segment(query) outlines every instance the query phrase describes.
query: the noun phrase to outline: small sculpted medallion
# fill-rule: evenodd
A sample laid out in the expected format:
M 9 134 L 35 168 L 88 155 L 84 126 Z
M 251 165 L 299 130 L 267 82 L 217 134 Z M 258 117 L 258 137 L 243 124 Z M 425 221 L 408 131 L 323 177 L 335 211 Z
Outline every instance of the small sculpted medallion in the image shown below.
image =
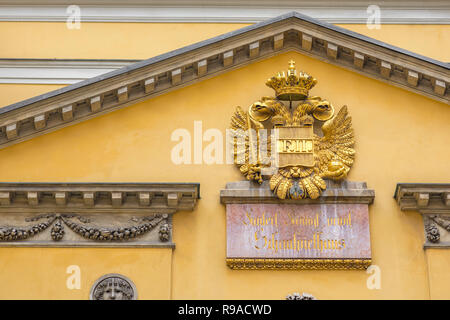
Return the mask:
M 90 296 L 90 300 L 137 300 L 137 293 L 136 288 L 132 282 L 127 278 L 121 275 L 117 274 L 108 274 L 98 279 L 92 288 Z

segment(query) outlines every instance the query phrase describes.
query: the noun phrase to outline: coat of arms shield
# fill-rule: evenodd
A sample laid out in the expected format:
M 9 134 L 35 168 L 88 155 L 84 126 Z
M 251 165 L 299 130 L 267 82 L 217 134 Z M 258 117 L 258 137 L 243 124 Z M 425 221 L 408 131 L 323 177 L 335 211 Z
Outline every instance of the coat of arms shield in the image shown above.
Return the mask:
M 309 167 L 314 167 L 314 155 L 313 126 L 281 126 L 283 127 L 276 127 L 277 145 L 278 167 L 298 166 Z

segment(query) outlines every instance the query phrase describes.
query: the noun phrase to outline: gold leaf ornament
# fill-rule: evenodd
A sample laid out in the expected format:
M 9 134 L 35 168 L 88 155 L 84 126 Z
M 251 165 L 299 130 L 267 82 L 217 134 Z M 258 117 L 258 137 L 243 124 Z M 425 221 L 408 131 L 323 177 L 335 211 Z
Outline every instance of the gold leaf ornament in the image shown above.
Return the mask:
M 231 128 L 237 130 L 234 141 L 235 159 L 244 157 L 246 163 L 236 163 L 245 177 L 249 180 L 262 183 L 263 179 L 269 179 L 269 187 L 279 199 L 317 199 L 326 188 L 325 179 L 341 180 L 346 178 L 354 161 L 356 153 L 354 147 L 355 141 L 351 118 L 348 113 L 348 107 L 344 106 L 337 111 L 330 101 L 316 96 L 309 97 L 309 90 L 317 84 L 317 80 L 305 72 L 297 72 L 295 68 L 295 62 L 290 61 L 287 73 L 281 71 L 267 81 L 266 85 L 275 90 L 275 97 L 265 96 L 253 103 L 247 112 L 238 107 L 232 117 L 231 122 Z M 261 129 L 273 130 L 275 128 L 284 132 L 273 145 L 269 145 L 274 138 L 262 139 L 260 133 Z M 276 168 L 275 173 L 266 176 L 262 174 L 264 167 L 268 167 L 274 161 L 261 161 L 283 156 L 284 161 L 279 163 L 280 167 Z M 314 134 L 313 126 L 321 125 L 313 119 L 323 122 L 320 128 L 323 135 Z M 267 150 L 273 153 L 266 155 L 260 154 L 261 143 L 267 144 Z M 257 154 L 258 163 L 249 163 L 250 157 L 254 159 Z

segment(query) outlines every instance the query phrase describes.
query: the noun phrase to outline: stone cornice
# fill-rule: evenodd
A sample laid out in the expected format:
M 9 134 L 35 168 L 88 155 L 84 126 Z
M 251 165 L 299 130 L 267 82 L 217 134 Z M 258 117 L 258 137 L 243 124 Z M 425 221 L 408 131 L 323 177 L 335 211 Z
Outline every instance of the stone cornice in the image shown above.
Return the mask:
M 51 212 L 64 213 L 100 213 L 104 212 L 127 213 L 173 213 L 179 210 L 193 210 L 199 195 L 199 183 L 194 183 L 0 183 L 0 213 L 27 212 L 47 213 Z
M 397 202 L 401 210 L 408 211 L 418 211 L 422 215 L 424 226 L 424 239 L 425 237 L 424 249 L 433 248 L 446 249 L 450 248 L 450 183 L 398 183 L 395 191 L 394 198 Z
M 435 214 L 440 213 L 450 213 L 450 184 L 446 184 L 414 183 L 398 183 L 395 192 L 394 197 L 399 205 L 401 210 L 407 210 L 418 211 L 422 213 L 431 213 Z
M 300 14 L 293 12 L 288 14 L 146 60 L 134 64 L 109 73 L 74 84 L 0 109 L 0 149 L 8 146 L 136 103 L 248 64 L 258 60 L 267 58 L 282 52 L 295 51 L 417 93 L 445 103 L 449 102 L 450 92 L 447 88 L 450 82 L 448 64 L 415 54 L 341 28 L 321 22 Z
M 0 247 L 131 247 L 138 248 L 147 247 L 174 248 L 176 244 L 172 243 L 172 215 L 178 210 L 193 210 L 199 196 L 199 183 L 0 183 Z
M 302 199 L 298 200 L 288 199 L 281 200 L 271 191 L 267 180 L 261 185 L 248 181 L 240 181 L 227 183 L 226 188 L 220 191 L 220 201 L 224 204 L 274 203 L 299 204 L 340 204 L 351 203 L 372 204 L 374 200 L 375 194 L 374 190 L 368 189 L 365 182 L 357 182 L 345 181 L 338 183 L 326 179 L 327 187 L 320 197 L 316 199 Z

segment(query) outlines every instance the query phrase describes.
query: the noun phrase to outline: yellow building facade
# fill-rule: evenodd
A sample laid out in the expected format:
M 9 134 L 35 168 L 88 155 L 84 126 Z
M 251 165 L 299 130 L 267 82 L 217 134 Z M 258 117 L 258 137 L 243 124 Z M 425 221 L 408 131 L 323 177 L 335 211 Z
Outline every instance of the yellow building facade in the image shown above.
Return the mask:
M 11 65 L 11 59 L 54 59 L 64 61 L 128 59 L 127 65 L 110 73 L 72 84 L 41 81 L 3 81 L 0 85 L 0 120 L 1 132 L 0 169 L 1 227 L 5 230 L 12 227 L 26 228 L 34 223 L 16 217 L 34 217 L 45 214 L 76 214 L 103 219 L 99 225 L 106 225 L 119 214 L 131 219 L 157 213 L 169 215 L 170 245 L 154 245 L 154 237 L 147 246 L 139 241 L 131 245 L 72 239 L 59 241 L 31 236 L 25 240 L 6 240 L 0 243 L 0 299 L 88 299 L 95 281 L 107 274 L 121 274 L 133 282 L 139 299 L 282 299 L 294 292 L 308 292 L 318 299 L 450 299 L 450 242 L 445 223 L 450 211 L 450 147 L 449 70 L 450 48 L 448 24 L 382 24 L 379 29 L 369 29 L 366 24 L 326 24 L 295 12 L 258 23 L 170 22 L 81 22 L 80 29 L 69 29 L 66 22 L 24 21 L 0 21 L 1 48 L 0 57 Z M 319 81 L 310 93 L 331 100 L 337 111 L 345 104 L 352 119 L 355 138 L 355 161 L 345 180 L 365 183 L 376 194 L 369 208 L 371 266 L 368 270 L 284 270 L 235 270 L 226 265 L 227 229 L 226 207 L 221 201 L 220 193 L 228 183 L 245 179 L 234 164 L 206 162 L 207 147 L 213 143 L 204 133 L 216 128 L 224 137 L 237 106 L 248 107 L 261 97 L 273 95 L 273 91 L 264 85 L 267 79 L 287 68 L 289 60 L 294 60 L 298 71 L 304 71 Z M 181 140 L 174 133 L 182 128 L 191 135 L 191 143 L 183 164 L 173 162 L 174 149 Z M 441 240 L 431 243 L 426 230 L 431 215 L 444 224 L 435 223 Z M 202 141 L 201 155 L 196 154 L 195 141 Z M 219 146 L 225 154 L 225 142 Z M 71 229 L 65 225 L 67 238 Z

